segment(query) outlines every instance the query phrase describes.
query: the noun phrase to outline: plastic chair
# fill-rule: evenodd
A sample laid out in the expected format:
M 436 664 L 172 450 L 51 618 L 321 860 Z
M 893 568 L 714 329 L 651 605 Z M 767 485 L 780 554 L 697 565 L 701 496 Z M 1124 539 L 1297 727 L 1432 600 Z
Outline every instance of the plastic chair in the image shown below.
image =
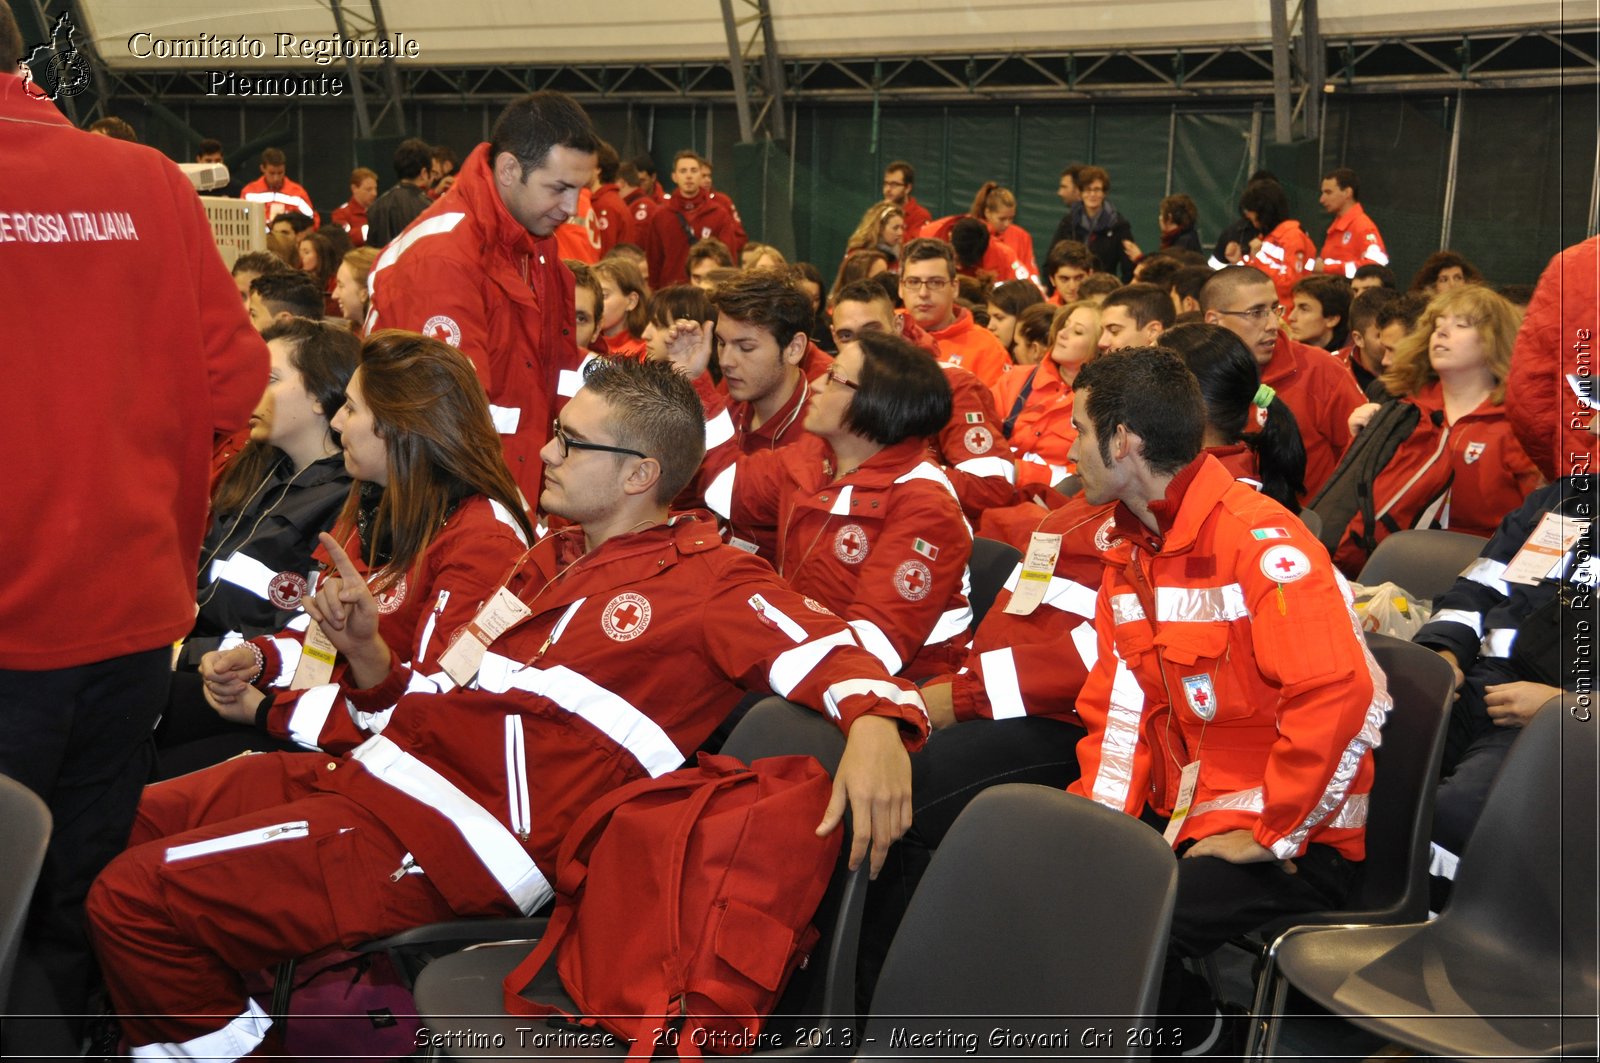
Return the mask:
M 1348 904 L 1344 908 L 1294 916 L 1270 923 L 1250 939 L 1251 948 L 1262 953 L 1247 1057 L 1266 1034 L 1265 1025 L 1281 1008 L 1282 989 L 1277 972 L 1277 939 L 1291 926 L 1346 924 L 1395 924 L 1425 918 L 1427 912 L 1429 847 L 1435 794 L 1454 689 L 1454 674 L 1442 657 L 1423 646 L 1371 632 L 1366 637 L 1371 651 L 1385 675 L 1394 706 L 1383 728 L 1381 744 L 1373 751 L 1375 771 L 1366 832 L 1366 857 Z
M 1432 601 L 1450 589 L 1459 574 L 1479 556 L 1489 540 L 1478 536 L 1438 529 L 1404 529 L 1388 536 L 1378 545 L 1362 569 L 1356 581 L 1366 587 L 1385 582 L 1394 582 L 1417 597 Z
M 0 850 L 6 861 L 6 874 L 0 877 L 0 1006 L 7 1000 L 24 925 L 52 829 L 52 818 L 46 805 L 32 790 L 8 776 L 0 775 Z
M 440 1045 L 443 1058 L 574 1056 L 615 1058 L 627 1055 L 627 1047 L 619 1044 L 546 1044 L 531 1036 L 519 1040 L 518 1029 L 544 1035 L 550 1029 L 525 1017 L 503 1016 L 502 980 L 528 953 L 527 941 L 476 945 L 434 961 L 416 979 L 415 998 L 425 1025 L 435 1029 L 470 1030 L 469 1045 Z M 856 960 L 869 871 L 866 861 L 853 873 L 848 867 L 849 846 L 847 841 L 813 923 L 822 935 L 806 967 L 794 973 L 766 1029 L 769 1044 L 783 1047 L 782 1054 L 803 1054 L 839 1046 L 849 1037 L 850 1023 L 854 1009 Z M 824 715 L 777 697 L 768 697 L 754 705 L 730 735 L 721 752 L 748 762 L 770 755 L 801 754 L 814 756 L 830 774 L 836 771 L 846 743 L 841 730 Z M 575 1007 L 562 989 L 553 964 L 540 974 L 526 995 L 574 1011 Z M 815 1035 L 813 1044 L 797 1044 L 801 1032 Z M 498 1038 L 505 1051 L 484 1050 Z M 850 831 L 849 818 L 840 830 Z
M 1459 865 L 1450 901 L 1436 920 L 1405 925 L 1298 929 L 1279 944 L 1279 965 L 1285 979 L 1319 1004 L 1361 1028 L 1426 1054 L 1457 1058 L 1489 1056 L 1519 1059 L 1552 1055 L 1595 1059 L 1597 990 L 1596 807 L 1597 728 L 1587 708 L 1569 714 L 1555 698 L 1534 717 L 1510 750 Z
M 1308 508 L 1302 508 L 1298 516 L 1302 523 L 1306 527 L 1313 537 L 1320 539 L 1322 527 L 1322 519 L 1317 512 Z
M 969 563 L 970 589 L 968 599 L 973 614 L 969 629 L 974 633 L 1018 562 L 1022 559 L 1022 552 L 1010 544 L 981 537 L 974 537 Z
M 1177 884 L 1177 860 L 1158 832 L 1136 819 L 1051 787 L 1008 783 L 982 791 L 959 816 L 932 859 L 889 948 L 856 1055 L 958 1059 L 964 1055 L 1136 1057 L 1147 1055 L 1151 1046 L 1129 1036 L 1155 1008 Z M 1114 1032 L 1114 1038 L 1088 1039 L 1089 1030 Z

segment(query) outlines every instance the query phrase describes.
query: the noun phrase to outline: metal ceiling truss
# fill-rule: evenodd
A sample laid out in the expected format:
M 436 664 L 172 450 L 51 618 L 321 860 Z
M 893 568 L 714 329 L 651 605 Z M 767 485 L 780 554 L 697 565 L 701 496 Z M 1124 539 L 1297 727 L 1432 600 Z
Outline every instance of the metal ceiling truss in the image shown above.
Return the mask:
M 781 135 L 783 103 L 850 103 L 889 100 L 924 103 L 1245 97 L 1270 100 L 1274 94 L 1274 45 L 1269 41 L 1254 43 L 886 57 L 777 60 L 775 45 L 751 59 L 756 32 L 740 48 L 749 101 L 760 106 L 751 119 L 752 133 Z M 1338 92 L 1381 93 L 1489 88 L 1543 88 L 1600 83 L 1600 23 L 1427 34 L 1322 38 L 1323 84 Z M 427 67 L 393 64 L 399 93 L 384 85 L 389 70 L 363 66 L 358 72 L 362 89 L 373 98 L 425 102 L 501 102 L 535 90 L 558 89 L 589 103 L 736 103 L 738 94 L 728 60 L 669 63 L 600 63 Z M 107 71 L 113 93 L 172 102 L 225 102 L 208 93 L 205 71 L 162 71 L 143 68 Z M 1316 79 L 1307 76 L 1303 35 L 1291 39 L 1290 84 L 1302 119 L 1318 109 L 1304 106 Z M 303 106 L 349 106 L 347 97 L 304 97 Z M 765 10 L 758 0 L 730 0 Z
M 405 135 L 404 99 L 397 65 L 391 57 L 366 61 L 367 69 L 353 57 L 346 57 L 343 62 L 355 105 L 358 135 L 364 137 Z M 321 0 L 329 7 L 339 35 L 346 39 L 387 39 L 388 33 L 380 0 L 364 0 L 371 14 L 363 14 L 359 8 L 352 8 L 343 0 Z

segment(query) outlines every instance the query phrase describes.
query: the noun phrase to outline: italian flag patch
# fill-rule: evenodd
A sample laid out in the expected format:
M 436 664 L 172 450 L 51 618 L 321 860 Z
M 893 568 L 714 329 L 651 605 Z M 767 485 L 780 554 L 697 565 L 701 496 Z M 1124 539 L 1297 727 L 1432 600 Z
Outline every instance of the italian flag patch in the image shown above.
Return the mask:
M 1280 527 L 1253 528 L 1251 532 L 1254 539 L 1258 540 L 1281 539 L 1290 539 L 1290 534 L 1286 528 Z
M 979 424 L 984 423 L 985 418 L 983 412 L 969 412 L 965 414 L 965 421 L 969 424 Z
M 938 557 L 939 549 L 921 538 L 915 538 L 913 544 L 913 549 L 930 560 L 934 560 Z

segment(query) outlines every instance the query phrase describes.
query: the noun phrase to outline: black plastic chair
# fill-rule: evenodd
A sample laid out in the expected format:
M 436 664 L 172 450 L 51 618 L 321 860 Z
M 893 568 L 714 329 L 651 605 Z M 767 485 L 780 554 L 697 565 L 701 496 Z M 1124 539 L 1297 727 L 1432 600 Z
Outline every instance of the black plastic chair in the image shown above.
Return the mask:
M 23 929 L 52 828 L 52 818 L 46 805 L 33 791 L 8 776 L 0 775 L 0 853 L 4 853 L 6 872 L 0 879 L 0 1007 L 8 998 Z
M 1511 748 L 1459 864 L 1450 901 L 1435 921 L 1376 927 L 1305 928 L 1286 936 L 1278 950 L 1282 977 L 1314 1001 L 1359 1027 L 1426 1054 L 1457 1058 L 1488 1056 L 1519 1059 L 1548 1056 L 1595 1059 L 1597 990 L 1596 803 L 1597 726 L 1587 708 L 1568 713 L 1555 698 L 1538 713 Z
M 1478 536 L 1438 529 L 1404 529 L 1388 536 L 1376 547 L 1355 581 L 1367 587 L 1392 581 L 1417 597 L 1432 601 L 1450 589 L 1459 574 L 1479 556 L 1488 540 Z
M 1429 844 L 1437 782 L 1454 690 L 1454 673 L 1439 654 L 1407 641 L 1370 633 L 1366 636 L 1369 648 L 1384 673 L 1394 705 L 1383 727 L 1381 743 L 1373 752 L 1375 771 L 1366 831 L 1366 858 L 1348 903 L 1344 908 L 1298 915 L 1273 922 L 1247 940 L 1260 957 L 1248 1055 L 1266 1034 L 1265 1025 L 1280 1009 L 1283 992 L 1277 973 L 1277 938 L 1291 926 L 1348 924 L 1396 924 L 1427 916 Z
M 974 633 L 1018 562 L 1022 559 L 1022 552 L 1010 544 L 981 537 L 974 537 L 969 563 L 970 591 L 968 599 L 973 614 L 969 629 Z
M 813 923 L 822 934 L 807 965 L 793 975 L 766 1028 L 770 1043 L 783 1045 L 785 1055 L 832 1050 L 850 1036 L 851 1025 L 854 1008 L 856 958 L 868 877 L 866 861 L 853 873 L 848 867 L 848 818 L 840 829 L 846 832 L 838 863 Z M 518 1029 L 547 1033 L 549 1028 L 525 1017 L 503 1016 L 502 980 L 529 952 L 530 941 L 479 944 L 436 960 L 418 975 L 414 991 L 418 1012 L 432 1029 L 470 1030 L 472 1044 L 504 1044 L 504 1052 L 454 1045 L 441 1047 L 441 1058 L 491 1058 L 495 1056 L 616 1058 L 628 1054 L 622 1044 L 546 1045 L 537 1038 L 519 1039 Z M 821 714 L 775 696 L 755 704 L 730 735 L 721 752 L 747 762 L 773 755 L 802 754 L 814 756 L 831 775 L 843 754 L 845 739 L 836 724 Z M 540 973 L 525 995 L 573 1012 L 576 1008 L 563 990 L 553 964 Z M 814 1043 L 798 1044 L 798 1034 L 815 1032 Z
M 1148 1056 L 1151 1045 L 1125 1033 L 1151 1026 L 1140 1019 L 1153 1013 L 1164 963 L 1177 881 L 1176 859 L 1158 833 L 1136 819 L 1059 790 L 1031 784 L 1005 784 L 982 791 L 959 816 L 932 859 L 890 946 L 855 1054 L 862 1057 L 959 1058 L 965 1055 L 1124 1058 Z M 1112 1039 L 1088 1040 L 1087 1030 L 1116 1031 Z

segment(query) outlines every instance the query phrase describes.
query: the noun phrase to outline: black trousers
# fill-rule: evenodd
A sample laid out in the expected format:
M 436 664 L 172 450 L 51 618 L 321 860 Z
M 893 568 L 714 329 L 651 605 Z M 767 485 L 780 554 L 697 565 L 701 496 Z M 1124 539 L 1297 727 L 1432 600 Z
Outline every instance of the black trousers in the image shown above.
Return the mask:
M 95 876 L 125 847 L 136 808 L 153 760 L 152 731 L 167 699 L 171 651 L 163 647 L 86 665 L 47 671 L 0 670 L 0 771 L 26 785 L 48 804 L 53 820 L 52 834 L 26 925 L 13 999 L 26 998 L 12 1013 L 47 1011 L 46 1000 L 52 995 L 54 1011 L 78 1015 L 86 1009 L 92 966 L 82 902 Z

